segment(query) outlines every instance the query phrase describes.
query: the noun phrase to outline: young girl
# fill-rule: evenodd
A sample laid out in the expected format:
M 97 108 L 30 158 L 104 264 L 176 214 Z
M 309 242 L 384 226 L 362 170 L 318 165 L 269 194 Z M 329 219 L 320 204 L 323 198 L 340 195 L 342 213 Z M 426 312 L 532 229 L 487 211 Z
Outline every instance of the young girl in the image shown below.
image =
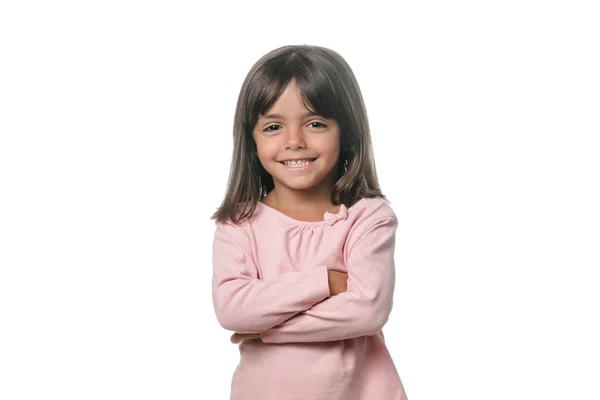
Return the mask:
M 216 221 L 214 244 L 212 295 L 217 319 L 223 328 L 235 332 L 230 341 L 239 343 L 240 361 L 233 375 L 230 400 L 396 400 L 407 399 L 402 383 L 384 341 L 382 330 L 392 309 L 395 281 L 394 250 L 397 219 L 378 186 L 366 112 L 359 86 L 349 66 L 339 54 L 327 48 L 303 45 L 281 47 L 265 55 L 252 67 L 243 84 L 238 100 L 234 124 L 234 149 L 227 191 L 223 203 L 213 216 Z

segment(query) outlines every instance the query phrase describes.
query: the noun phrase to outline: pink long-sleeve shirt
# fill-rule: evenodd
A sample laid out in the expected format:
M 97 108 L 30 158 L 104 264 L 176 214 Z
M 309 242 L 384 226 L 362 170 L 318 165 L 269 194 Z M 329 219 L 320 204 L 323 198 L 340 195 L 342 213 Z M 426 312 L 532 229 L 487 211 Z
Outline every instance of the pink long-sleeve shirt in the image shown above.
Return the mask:
M 259 201 L 253 217 L 241 224 L 217 223 L 214 241 L 212 296 L 217 319 L 223 328 L 240 333 L 261 333 L 262 340 L 249 340 L 239 343 L 240 361 L 234 372 L 231 387 L 231 400 L 406 400 L 406 395 L 402 383 L 385 343 L 382 329 L 392 309 L 395 281 L 394 250 L 397 219 L 387 202 L 378 198 L 364 198 L 348 208 L 342 205 L 338 214 L 325 213 L 323 221 L 311 222 L 297 221 Z M 336 295 L 330 295 L 327 270 L 338 270 L 348 274 L 347 291 Z

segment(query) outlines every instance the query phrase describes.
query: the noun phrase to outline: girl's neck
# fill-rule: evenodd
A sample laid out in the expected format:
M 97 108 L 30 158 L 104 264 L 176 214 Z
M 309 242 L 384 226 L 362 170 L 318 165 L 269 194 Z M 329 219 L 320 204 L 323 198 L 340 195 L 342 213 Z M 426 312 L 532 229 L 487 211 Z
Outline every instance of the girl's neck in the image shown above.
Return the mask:
M 311 222 L 322 221 L 325 212 L 330 212 L 335 213 L 339 212 L 340 206 L 331 204 L 331 187 L 320 188 L 315 190 L 301 190 L 279 189 L 276 187 L 263 199 L 263 203 L 295 219 Z

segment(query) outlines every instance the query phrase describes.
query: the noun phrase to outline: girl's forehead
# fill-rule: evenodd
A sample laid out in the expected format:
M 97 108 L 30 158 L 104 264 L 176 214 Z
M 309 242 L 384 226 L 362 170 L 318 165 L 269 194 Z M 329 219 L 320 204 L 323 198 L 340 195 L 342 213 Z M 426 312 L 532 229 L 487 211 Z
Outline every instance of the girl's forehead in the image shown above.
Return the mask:
M 264 114 L 259 114 L 259 120 L 266 119 L 292 119 L 296 117 L 301 118 L 306 118 L 314 116 L 320 116 L 320 114 L 314 111 L 305 108 L 303 112 L 298 112 L 298 110 L 285 110 L 285 109 L 281 111 L 273 109 L 269 110 Z
M 340 107 L 338 91 L 321 83 L 315 82 L 300 78 L 293 77 L 287 82 L 272 77 L 266 81 L 256 81 L 257 86 L 251 91 L 252 95 L 248 99 L 247 116 L 246 120 L 250 122 L 250 126 L 255 126 L 257 122 L 261 121 L 266 118 L 299 119 L 316 115 L 328 120 L 339 120 L 340 113 L 344 107 Z
M 306 98 L 300 87 L 293 79 L 285 88 L 279 96 L 270 103 L 272 103 L 267 109 L 261 112 L 259 109 L 258 118 L 273 118 L 298 117 L 305 117 L 319 115 L 318 113 Z

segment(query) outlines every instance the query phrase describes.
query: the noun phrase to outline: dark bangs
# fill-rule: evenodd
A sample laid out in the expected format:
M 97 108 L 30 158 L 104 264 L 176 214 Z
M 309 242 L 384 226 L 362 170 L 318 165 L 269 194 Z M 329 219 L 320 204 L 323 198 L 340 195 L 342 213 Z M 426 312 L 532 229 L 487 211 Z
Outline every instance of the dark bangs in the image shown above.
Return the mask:
M 292 80 L 296 81 L 301 91 L 303 102 L 306 108 L 317 113 L 325 118 L 334 119 L 339 123 L 341 107 L 338 103 L 340 99 L 332 89 L 335 85 L 331 78 L 326 75 L 322 60 L 314 60 L 302 51 L 297 51 L 291 54 L 284 54 L 272 59 L 257 70 L 254 77 L 255 83 L 252 90 L 248 90 L 248 97 L 244 100 L 248 106 L 244 121 L 246 131 L 251 133 L 255 126 L 259 116 L 266 113 L 273 105 L 285 90 Z

